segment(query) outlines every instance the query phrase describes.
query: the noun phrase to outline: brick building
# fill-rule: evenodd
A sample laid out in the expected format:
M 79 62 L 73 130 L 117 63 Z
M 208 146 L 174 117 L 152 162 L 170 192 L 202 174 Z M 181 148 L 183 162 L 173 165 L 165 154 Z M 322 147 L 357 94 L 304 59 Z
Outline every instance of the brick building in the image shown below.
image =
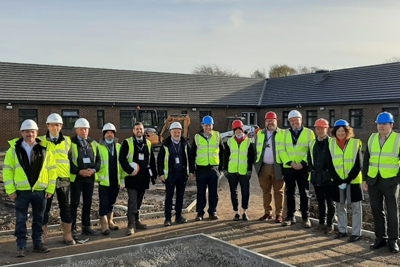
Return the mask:
M 19 136 L 19 126 L 22 121 L 29 118 L 38 122 L 40 135 L 46 132 L 46 119 L 49 113 L 58 112 L 64 119 L 64 134 L 74 135 L 73 126 L 75 120 L 80 117 L 86 117 L 91 124 L 90 136 L 97 140 L 101 137 L 101 129 L 104 123 L 111 122 L 117 126 L 117 137 L 124 139 L 130 136 L 133 122 L 132 115 L 138 105 L 143 110 L 156 110 L 159 130 L 167 115 L 188 113 L 192 121 L 189 136 L 193 135 L 200 130 L 200 122 L 203 115 L 211 114 L 215 120 L 215 130 L 226 131 L 226 116 L 246 116 L 250 123 L 264 126 L 264 114 L 271 109 L 278 114 L 280 127 L 288 128 L 287 115 L 290 110 L 297 109 L 303 114 L 304 125 L 311 127 L 316 119 L 322 117 L 328 120 L 331 125 L 338 119 L 346 119 L 355 130 L 356 136 L 365 142 L 369 135 L 376 130 L 375 120 L 380 111 L 389 111 L 396 117 L 395 129 L 399 124 L 398 113 L 400 98 L 400 63 L 393 63 L 330 71 L 318 71 L 314 73 L 273 79 L 261 80 L 246 78 L 216 77 L 181 74 L 73 67 L 11 63 L 0 63 L 0 150 L 8 148 L 7 140 Z

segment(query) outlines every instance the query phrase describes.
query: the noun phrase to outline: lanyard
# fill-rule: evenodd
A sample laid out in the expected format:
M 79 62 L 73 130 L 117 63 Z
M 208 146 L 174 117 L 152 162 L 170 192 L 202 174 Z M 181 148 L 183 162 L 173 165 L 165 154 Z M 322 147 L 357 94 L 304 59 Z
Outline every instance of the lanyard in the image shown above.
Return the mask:
M 180 142 L 177 144 L 173 143 L 173 145 L 174 149 L 177 154 L 178 156 L 179 154 L 180 149 L 181 145 L 180 147 Z M 178 146 L 178 149 L 175 148 Z
M 81 142 L 83 150 L 85 157 L 87 157 L 88 142 L 87 144 L 86 140 L 82 139 Z
M 139 147 L 139 141 L 137 141 L 137 148 L 140 149 L 138 150 L 142 152 L 142 151 L 144 147 L 144 141 L 142 141 L 142 145 L 143 146 Z
M 114 145 L 112 144 L 110 145 L 106 145 L 106 146 L 108 150 L 112 157 L 113 155 L 114 157 Z M 111 145 L 111 150 L 110 148 Z

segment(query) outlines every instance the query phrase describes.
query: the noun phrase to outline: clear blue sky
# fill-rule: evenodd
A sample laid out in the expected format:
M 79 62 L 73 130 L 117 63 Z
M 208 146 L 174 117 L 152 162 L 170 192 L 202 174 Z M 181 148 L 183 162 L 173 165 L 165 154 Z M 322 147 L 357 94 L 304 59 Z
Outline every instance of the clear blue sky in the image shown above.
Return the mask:
M 256 69 L 267 68 L 274 64 L 287 64 L 294 67 L 302 65 L 333 69 L 380 64 L 393 57 L 400 57 L 400 1 L 372 0 L 276 0 L 218 0 L 85 0 L 0 0 L 0 61 L 43 64 L 107 68 L 180 73 L 191 73 L 195 67 L 201 64 L 213 64 L 248 75 Z

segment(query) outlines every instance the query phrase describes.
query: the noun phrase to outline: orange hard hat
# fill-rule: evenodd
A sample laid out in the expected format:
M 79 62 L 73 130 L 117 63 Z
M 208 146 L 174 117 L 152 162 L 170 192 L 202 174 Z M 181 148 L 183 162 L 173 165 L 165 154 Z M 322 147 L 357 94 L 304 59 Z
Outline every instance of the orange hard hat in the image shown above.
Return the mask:
M 278 120 L 277 116 L 275 112 L 270 111 L 266 113 L 265 116 L 265 120 L 270 119 L 274 119 Z
M 236 120 L 232 122 L 232 130 L 234 130 L 238 128 L 239 128 L 243 131 L 244 131 L 244 127 L 243 122 L 239 120 Z
M 322 118 L 318 119 L 315 122 L 314 127 L 318 127 L 329 128 L 329 124 L 328 121 Z

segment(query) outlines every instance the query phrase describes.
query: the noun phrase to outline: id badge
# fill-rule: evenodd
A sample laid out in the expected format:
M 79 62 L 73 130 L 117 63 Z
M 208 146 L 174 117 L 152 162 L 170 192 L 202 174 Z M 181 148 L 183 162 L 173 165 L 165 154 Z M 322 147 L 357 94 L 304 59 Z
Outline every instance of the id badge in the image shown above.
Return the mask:
M 144 154 L 143 153 L 139 153 L 138 156 L 138 160 L 144 160 Z
M 179 157 L 176 157 L 175 159 L 175 163 L 178 164 L 180 163 Z
M 88 164 L 92 163 L 91 162 L 90 158 L 86 157 L 84 158 L 83 159 L 83 163 Z

